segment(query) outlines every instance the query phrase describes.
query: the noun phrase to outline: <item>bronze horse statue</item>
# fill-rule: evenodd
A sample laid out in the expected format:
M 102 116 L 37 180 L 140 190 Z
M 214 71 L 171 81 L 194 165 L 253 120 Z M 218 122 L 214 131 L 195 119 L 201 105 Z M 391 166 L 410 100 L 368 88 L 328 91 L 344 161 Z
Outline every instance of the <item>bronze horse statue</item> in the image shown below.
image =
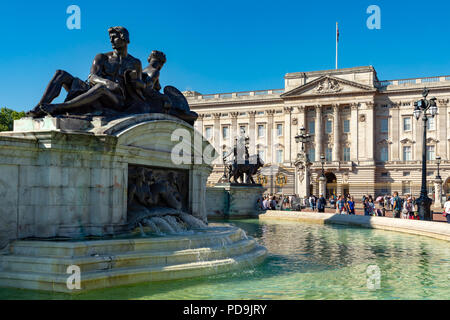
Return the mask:
M 260 168 L 264 165 L 263 161 L 260 158 L 258 154 L 256 157 L 256 163 L 252 163 L 252 161 L 248 160 L 241 164 L 235 162 L 229 166 L 229 182 L 231 182 L 232 177 L 235 183 L 256 184 L 252 176 L 256 174 Z M 246 174 L 246 178 L 244 183 L 244 174 Z

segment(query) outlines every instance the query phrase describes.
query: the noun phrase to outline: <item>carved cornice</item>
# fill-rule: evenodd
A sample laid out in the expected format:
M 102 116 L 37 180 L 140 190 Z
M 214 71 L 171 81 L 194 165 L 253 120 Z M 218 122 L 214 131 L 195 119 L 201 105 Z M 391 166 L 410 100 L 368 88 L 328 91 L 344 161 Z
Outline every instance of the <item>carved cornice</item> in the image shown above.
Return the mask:
M 440 141 L 435 139 L 436 138 L 430 137 L 426 139 L 426 143 L 437 143 Z
M 375 105 L 376 104 L 372 101 L 367 101 L 369 102 L 365 102 L 367 109 L 372 110 L 374 109 Z
M 285 114 L 289 114 L 292 113 L 292 112 L 294 108 L 290 106 L 287 106 L 283 108 Z
M 297 106 L 298 112 L 303 113 L 306 111 L 306 106 L 304 105 L 299 106 L 298 107 Z
M 382 144 L 392 144 L 393 142 L 386 139 L 383 139 L 379 141 L 376 143 L 381 145 Z
M 358 110 L 359 106 L 359 103 L 352 103 L 350 104 L 351 110 Z
M 401 142 L 399 143 L 404 144 L 414 144 L 415 142 L 408 138 L 406 138 L 399 141 Z
M 253 111 L 248 111 L 249 117 L 254 118 L 256 115 L 257 111 L 255 111 L 251 110 Z
M 439 106 L 447 107 L 446 106 L 448 105 L 449 101 L 449 99 L 440 99 L 438 100 Z
M 392 102 L 391 104 L 391 108 L 397 109 L 398 108 L 401 106 L 401 101 L 397 101 L 399 102 Z

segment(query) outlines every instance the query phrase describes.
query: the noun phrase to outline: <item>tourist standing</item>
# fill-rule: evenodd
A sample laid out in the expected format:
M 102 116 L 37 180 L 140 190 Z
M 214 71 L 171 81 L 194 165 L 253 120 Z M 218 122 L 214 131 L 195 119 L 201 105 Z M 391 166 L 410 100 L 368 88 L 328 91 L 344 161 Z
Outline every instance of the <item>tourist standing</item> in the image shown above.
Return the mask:
M 325 197 L 321 194 L 318 200 L 317 206 L 318 212 L 323 212 L 321 213 L 325 212 L 326 201 Z
M 449 196 L 447 200 L 444 204 L 444 215 L 446 218 L 448 223 L 450 223 L 450 198 Z
M 311 210 L 314 211 L 315 211 L 316 203 L 315 198 L 312 194 L 309 198 L 309 202 Z
M 402 207 L 401 206 L 401 200 L 399 196 L 398 197 L 398 192 L 394 192 L 394 196 L 392 200 L 393 206 L 392 204 L 393 212 L 393 218 L 399 218 L 400 216 L 400 212 Z
M 355 215 L 355 203 L 353 197 L 348 197 L 348 199 L 346 203 L 347 209 L 348 214 L 351 215 Z
M 337 205 L 337 209 L 340 215 L 341 214 L 346 214 L 346 210 L 345 201 L 343 196 L 339 196 L 338 198 Z
M 263 201 L 263 205 L 262 203 L 263 210 L 268 210 L 269 208 L 269 201 L 267 196 L 265 196 Z
M 402 215 L 401 218 L 404 219 L 409 219 L 411 214 L 413 213 L 413 209 L 412 200 L 411 198 L 407 198 L 407 199 L 404 204 L 402 211 Z

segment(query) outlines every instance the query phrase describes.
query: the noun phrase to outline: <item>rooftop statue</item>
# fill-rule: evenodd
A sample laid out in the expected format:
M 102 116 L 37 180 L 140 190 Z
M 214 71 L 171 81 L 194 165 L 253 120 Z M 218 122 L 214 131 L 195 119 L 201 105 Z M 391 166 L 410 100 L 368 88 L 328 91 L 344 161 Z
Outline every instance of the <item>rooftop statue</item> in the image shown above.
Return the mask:
M 180 91 L 171 86 L 165 86 L 164 94 L 160 93 L 161 87 L 159 80 L 160 71 L 167 60 L 165 54 L 159 51 L 152 51 L 148 59 L 149 64 L 143 71 L 140 60 L 135 58 L 128 53 L 129 33 L 125 27 L 111 27 L 108 30 L 113 51 L 95 56 L 87 82 L 82 80 L 62 70 L 57 70 L 37 106 L 28 112 L 28 116 L 35 118 L 46 116 L 72 115 L 118 117 L 124 115 L 142 113 L 167 113 L 175 116 L 193 125 L 198 115 L 190 110 L 187 101 Z M 59 95 L 63 87 L 67 92 L 67 97 L 63 103 L 52 104 L 53 100 Z

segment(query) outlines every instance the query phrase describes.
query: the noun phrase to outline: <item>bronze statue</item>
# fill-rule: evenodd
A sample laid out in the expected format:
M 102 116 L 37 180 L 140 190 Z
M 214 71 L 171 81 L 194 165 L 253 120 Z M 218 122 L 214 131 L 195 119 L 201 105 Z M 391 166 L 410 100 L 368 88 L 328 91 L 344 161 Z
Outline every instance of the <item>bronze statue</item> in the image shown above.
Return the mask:
M 169 207 L 177 210 L 181 210 L 183 206 L 183 201 L 182 196 L 178 191 L 176 183 L 175 173 L 170 171 L 164 172 L 158 172 L 159 176 L 154 175 L 152 169 L 143 167 L 130 167 L 128 189 L 128 207 L 129 211 L 135 209 L 141 210 L 142 207 L 148 208 L 157 207 Z
M 195 112 L 190 111 L 189 105 L 183 94 L 176 87 L 168 86 L 164 87 L 164 94 L 160 93 L 161 88 L 159 77 L 161 70 L 166 61 L 166 55 L 159 51 L 152 51 L 148 59 L 149 64 L 143 71 L 141 61 L 128 54 L 129 34 L 125 27 L 113 27 L 108 29 L 113 51 L 102 54 L 98 54 L 95 58 L 87 81 L 83 81 L 62 70 L 57 70 L 54 76 L 48 85 L 43 96 L 36 107 L 28 112 L 28 116 L 36 118 L 48 115 L 55 116 L 63 114 L 71 115 L 118 117 L 124 115 L 143 113 L 166 113 L 179 118 L 193 125 L 198 116 Z M 68 92 L 64 103 L 52 104 L 53 100 L 60 95 L 62 87 Z
M 234 183 L 256 184 L 253 177 L 264 164 L 258 155 L 256 155 L 256 160 L 254 162 L 255 156 L 250 157 L 249 154 L 247 144 L 248 138 L 239 137 L 235 139 L 235 144 L 232 149 L 223 157 L 225 163 L 226 158 L 233 154 L 233 158 L 232 163 L 228 165 L 228 171 L 227 178 L 230 183 L 232 178 Z M 242 152 L 245 155 L 242 158 Z M 244 173 L 246 177 L 244 181 Z
M 44 94 L 37 106 L 27 114 L 36 118 L 47 114 L 54 115 L 65 113 L 78 114 L 83 114 L 94 111 L 106 110 L 113 111 L 124 111 L 127 99 L 130 99 L 132 94 L 138 95 L 143 99 L 141 91 L 146 85 L 141 79 L 142 68 L 141 61 L 128 54 L 129 34 L 126 28 L 122 27 L 113 27 L 108 30 L 113 51 L 103 54 L 98 54 L 95 58 L 92 65 L 88 81 L 84 82 L 64 71 L 58 69 L 46 89 Z M 62 86 L 68 93 L 64 102 L 59 104 L 50 104 L 60 93 Z

